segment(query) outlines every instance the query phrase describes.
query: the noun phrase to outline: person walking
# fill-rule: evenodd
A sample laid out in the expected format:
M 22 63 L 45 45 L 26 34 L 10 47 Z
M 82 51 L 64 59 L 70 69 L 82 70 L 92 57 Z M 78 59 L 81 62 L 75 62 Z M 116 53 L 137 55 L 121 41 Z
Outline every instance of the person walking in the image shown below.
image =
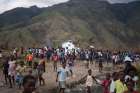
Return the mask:
M 57 64 L 59 59 L 59 55 L 58 57 L 57 52 L 55 52 L 52 57 L 53 65 L 54 71 L 57 71 Z
M 69 72 L 67 68 L 66 67 L 66 63 L 65 61 L 62 65 L 62 67 L 58 69 L 57 74 L 56 82 L 60 83 L 59 84 L 59 89 L 60 87 L 59 93 L 64 93 L 66 86 L 66 79 L 68 76 L 68 72 Z
M 43 81 L 43 85 L 45 85 L 45 81 L 42 75 L 43 75 L 44 71 L 44 67 L 42 62 L 39 62 L 38 67 L 37 65 L 39 79 L 39 83 L 41 86 Z
M 16 68 L 16 64 L 14 63 L 16 63 L 14 59 L 13 58 L 12 56 L 11 59 L 9 62 L 8 75 L 10 86 L 10 88 L 14 87 L 12 86 L 15 85 L 15 78 Z

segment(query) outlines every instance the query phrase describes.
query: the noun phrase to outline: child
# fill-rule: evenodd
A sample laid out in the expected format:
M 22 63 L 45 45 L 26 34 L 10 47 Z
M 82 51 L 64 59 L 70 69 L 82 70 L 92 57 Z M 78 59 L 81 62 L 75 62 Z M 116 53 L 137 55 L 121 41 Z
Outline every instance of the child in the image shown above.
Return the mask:
M 24 68 L 23 64 L 18 64 L 17 68 L 16 69 L 16 76 L 15 81 L 16 79 L 16 84 L 18 85 L 19 89 L 21 88 L 23 77 L 23 73 L 25 72 L 25 68 Z
M 17 83 L 19 90 L 21 88 L 23 77 L 21 73 L 19 72 L 18 72 L 15 79 L 16 79 L 16 85 Z
M 102 93 L 109 93 L 109 87 L 111 82 L 110 78 L 110 74 L 108 72 L 106 75 L 106 79 L 102 81 L 102 85 L 104 88 L 104 92 Z
M 90 68 L 88 71 L 88 75 L 86 81 L 86 83 L 87 93 L 91 93 L 91 88 L 93 85 L 93 79 L 97 82 L 94 76 L 92 76 L 92 70 Z
M 36 85 L 35 87 L 36 83 L 36 80 L 33 76 L 29 75 L 28 75 L 24 77 L 23 80 L 23 92 L 21 93 L 36 93 Z

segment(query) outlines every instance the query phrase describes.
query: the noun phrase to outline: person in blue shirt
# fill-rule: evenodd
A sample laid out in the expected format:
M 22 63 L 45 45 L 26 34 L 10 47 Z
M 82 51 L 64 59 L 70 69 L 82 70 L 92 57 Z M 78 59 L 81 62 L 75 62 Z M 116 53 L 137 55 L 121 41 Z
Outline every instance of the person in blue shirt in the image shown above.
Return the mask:
M 64 93 L 66 86 L 66 79 L 68 76 L 68 70 L 66 66 L 66 62 L 65 61 L 62 65 L 62 67 L 58 69 L 57 74 L 56 82 L 60 83 L 59 84 L 59 89 L 60 87 L 59 93 Z

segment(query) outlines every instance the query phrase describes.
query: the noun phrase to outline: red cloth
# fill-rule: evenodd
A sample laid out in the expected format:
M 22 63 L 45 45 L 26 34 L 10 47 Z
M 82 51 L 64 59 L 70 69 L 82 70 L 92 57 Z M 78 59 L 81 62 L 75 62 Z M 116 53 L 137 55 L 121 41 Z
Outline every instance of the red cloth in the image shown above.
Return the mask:
M 110 80 L 103 80 L 102 83 L 104 90 L 104 92 L 102 93 L 109 93 Z
M 52 60 L 56 62 L 60 59 L 59 58 L 58 55 L 53 55 Z

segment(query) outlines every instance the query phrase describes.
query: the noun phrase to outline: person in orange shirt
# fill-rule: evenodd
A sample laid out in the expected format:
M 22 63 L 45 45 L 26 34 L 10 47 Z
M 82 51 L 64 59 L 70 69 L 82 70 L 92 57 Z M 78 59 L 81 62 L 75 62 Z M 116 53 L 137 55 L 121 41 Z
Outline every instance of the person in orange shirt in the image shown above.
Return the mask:
M 30 67 L 32 66 L 33 56 L 32 54 L 28 54 L 26 57 L 27 62 Z

